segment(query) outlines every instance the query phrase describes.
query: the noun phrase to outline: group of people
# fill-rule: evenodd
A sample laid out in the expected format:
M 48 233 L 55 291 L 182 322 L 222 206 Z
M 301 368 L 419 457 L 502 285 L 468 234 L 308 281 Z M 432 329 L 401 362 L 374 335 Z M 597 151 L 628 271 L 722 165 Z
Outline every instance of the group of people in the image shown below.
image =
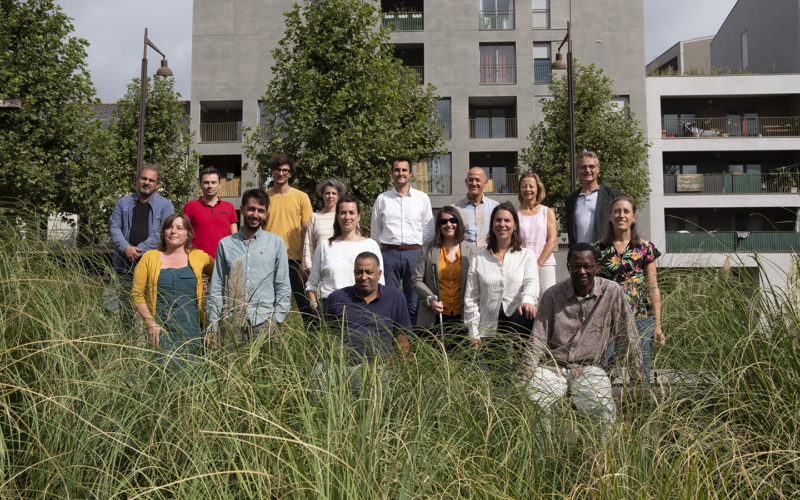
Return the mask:
M 200 171 L 201 197 L 186 204 L 182 214 L 175 214 L 172 203 L 157 194 L 161 172 L 151 164 L 140 170 L 136 193 L 119 199 L 111 218 L 111 237 L 115 246 L 114 269 L 131 287 L 132 304 L 146 325 L 149 342 L 175 353 L 197 355 L 206 342 L 236 345 L 263 335 L 276 336 L 294 300 L 307 327 L 324 320 L 339 322 L 343 342 L 352 350 L 352 364 L 385 360 L 396 352 L 408 356 L 414 329 L 441 331 L 448 351 L 470 344 L 486 352 L 499 340 L 517 347 L 509 359 L 521 358 L 522 381 L 531 398 L 548 410 L 559 397 L 569 392 L 580 407 L 598 412 L 603 419 L 614 419 L 608 365 L 625 362 L 633 377 L 649 381 L 651 340 L 664 344 L 655 261 L 660 252 L 637 233 L 635 202 L 613 188 L 599 184 L 599 162 L 596 153 L 584 149 L 576 160 L 581 186 L 565 200 L 569 246 L 567 266 L 571 278 L 556 284 L 554 251 L 558 242 L 555 212 L 542 204 L 546 190 L 536 173 L 524 173 L 519 180 L 519 206 L 486 198 L 487 175 L 481 167 L 471 167 L 465 180 L 466 197 L 433 213 L 428 195 L 412 187 L 412 159 L 401 155 L 391 160 L 392 189 L 380 194 L 374 203 L 369 238 L 361 230 L 362 205 L 338 179 L 326 179 L 316 187 L 324 207 L 314 214 L 307 194 L 289 185 L 296 168 L 290 156 L 278 153 L 270 161 L 273 188 L 246 190 L 241 200 L 241 228 L 233 205 L 218 198 L 220 173 L 210 166 Z

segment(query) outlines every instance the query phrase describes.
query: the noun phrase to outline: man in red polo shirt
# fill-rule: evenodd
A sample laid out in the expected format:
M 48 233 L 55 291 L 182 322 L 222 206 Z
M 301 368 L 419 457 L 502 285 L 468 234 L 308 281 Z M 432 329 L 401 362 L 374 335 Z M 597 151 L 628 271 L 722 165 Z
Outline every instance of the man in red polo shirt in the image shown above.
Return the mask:
M 202 196 L 196 200 L 188 202 L 184 207 L 183 212 L 190 220 L 194 232 L 193 245 L 215 258 L 218 244 L 221 239 L 238 231 L 238 217 L 234 207 L 231 203 L 221 200 L 218 195 L 220 184 L 220 175 L 217 169 L 213 167 L 205 167 L 200 172 L 200 184 Z

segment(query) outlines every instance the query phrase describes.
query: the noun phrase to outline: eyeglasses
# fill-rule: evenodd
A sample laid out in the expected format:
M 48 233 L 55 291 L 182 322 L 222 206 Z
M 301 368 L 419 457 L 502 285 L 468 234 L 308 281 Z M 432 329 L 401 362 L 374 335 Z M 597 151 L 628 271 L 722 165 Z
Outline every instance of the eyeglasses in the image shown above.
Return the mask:
M 287 168 L 279 169 L 281 168 L 275 168 L 277 169 L 272 169 L 272 172 L 276 172 L 282 174 L 287 174 L 291 172 L 291 170 Z
M 458 223 L 458 218 L 454 217 L 450 217 L 452 218 L 443 218 L 439 220 L 439 225 L 443 226 L 449 223 L 455 225 L 459 224 Z

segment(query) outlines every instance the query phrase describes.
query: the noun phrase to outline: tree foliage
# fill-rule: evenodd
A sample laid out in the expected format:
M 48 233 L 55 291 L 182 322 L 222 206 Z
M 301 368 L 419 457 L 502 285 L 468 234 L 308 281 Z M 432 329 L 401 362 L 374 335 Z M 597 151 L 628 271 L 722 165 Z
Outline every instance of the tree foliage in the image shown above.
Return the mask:
M 184 204 L 196 194 L 199 165 L 199 155 L 189 150 L 192 137 L 189 128 L 189 118 L 179 93 L 175 91 L 173 77 L 158 77 L 148 78 L 148 87 L 145 118 L 145 134 L 143 164 L 154 164 L 160 167 L 162 179 L 159 194 L 172 201 L 177 211 L 181 210 Z M 119 100 L 109 128 L 117 166 L 113 176 L 106 205 L 113 209 L 114 203 L 120 196 L 132 192 L 135 186 L 140 92 L 140 80 L 136 78 L 128 85 L 126 95 Z
M 74 29 L 69 19 L 52 0 L 0 0 L 0 99 L 21 99 L 21 108 L 0 112 L 0 193 L 7 200 L 26 202 L 26 206 L 41 214 L 65 212 L 85 214 L 97 205 L 95 179 L 105 171 L 106 144 L 104 132 L 95 120 L 88 104 L 95 101 L 95 94 L 85 62 L 87 41 L 69 35 Z
M 419 158 L 435 153 L 443 144 L 435 110 L 436 98 L 433 87 L 419 85 L 418 75 L 393 56 L 387 31 L 380 27 L 380 15 L 374 1 L 332 0 L 306 0 L 287 13 L 284 37 L 272 54 L 275 61 L 263 101 L 262 123 L 246 140 L 248 156 L 259 159 L 260 174 L 266 179 L 265 167 L 270 156 L 276 152 L 287 152 L 299 165 L 292 183 L 311 193 L 316 182 L 328 177 L 339 177 L 347 180 L 351 191 L 366 205 L 371 205 L 377 195 L 390 185 L 388 162 L 396 154 L 407 154 L 413 158 Z
M 576 153 L 586 148 L 594 150 L 600 159 L 601 183 L 617 188 L 630 197 L 640 206 L 647 201 L 649 194 L 649 173 L 646 162 L 649 143 L 634 114 L 627 110 L 621 111 L 611 103 L 615 95 L 610 78 L 603 75 L 603 71 L 593 65 L 583 66 L 575 63 L 573 58 L 574 85 L 575 137 Z M 541 99 L 544 117 L 542 121 L 532 126 L 529 137 L 531 146 L 521 152 L 520 161 L 540 176 L 547 190 L 546 205 L 553 207 L 564 231 L 564 200 L 570 193 L 569 125 L 567 85 L 567 79 L 564 75 L 554 79 L 549 88 L 554 97 Z

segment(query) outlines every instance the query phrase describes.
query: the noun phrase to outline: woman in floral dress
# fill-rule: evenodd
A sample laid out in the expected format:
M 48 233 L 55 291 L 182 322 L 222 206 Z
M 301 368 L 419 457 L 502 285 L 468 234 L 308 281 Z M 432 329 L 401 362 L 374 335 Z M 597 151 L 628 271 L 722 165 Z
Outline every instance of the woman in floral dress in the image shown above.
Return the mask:
M 652 243 L 641 238 L 638 233 L 636 221 L 637 211 L 633 200 L 625 196 L 616 198 L 611 202 L 609 220 L 603 238 L 595 244 L 600 253 L 600 269 L 599 276 L 612 280 L 620 284 L 629 302 L 640 336 L 644 362 L 646 379 L 649 383 L 650 378 L 651 360 L 650 352 L 653 339 L 661 346 L 666 342 L 661 326 L 661 298 L 658 286 L 656 260 L 661 254 Z M 614 346 L 612 341 L 605 361 L 608 363 L 613 355 Z

